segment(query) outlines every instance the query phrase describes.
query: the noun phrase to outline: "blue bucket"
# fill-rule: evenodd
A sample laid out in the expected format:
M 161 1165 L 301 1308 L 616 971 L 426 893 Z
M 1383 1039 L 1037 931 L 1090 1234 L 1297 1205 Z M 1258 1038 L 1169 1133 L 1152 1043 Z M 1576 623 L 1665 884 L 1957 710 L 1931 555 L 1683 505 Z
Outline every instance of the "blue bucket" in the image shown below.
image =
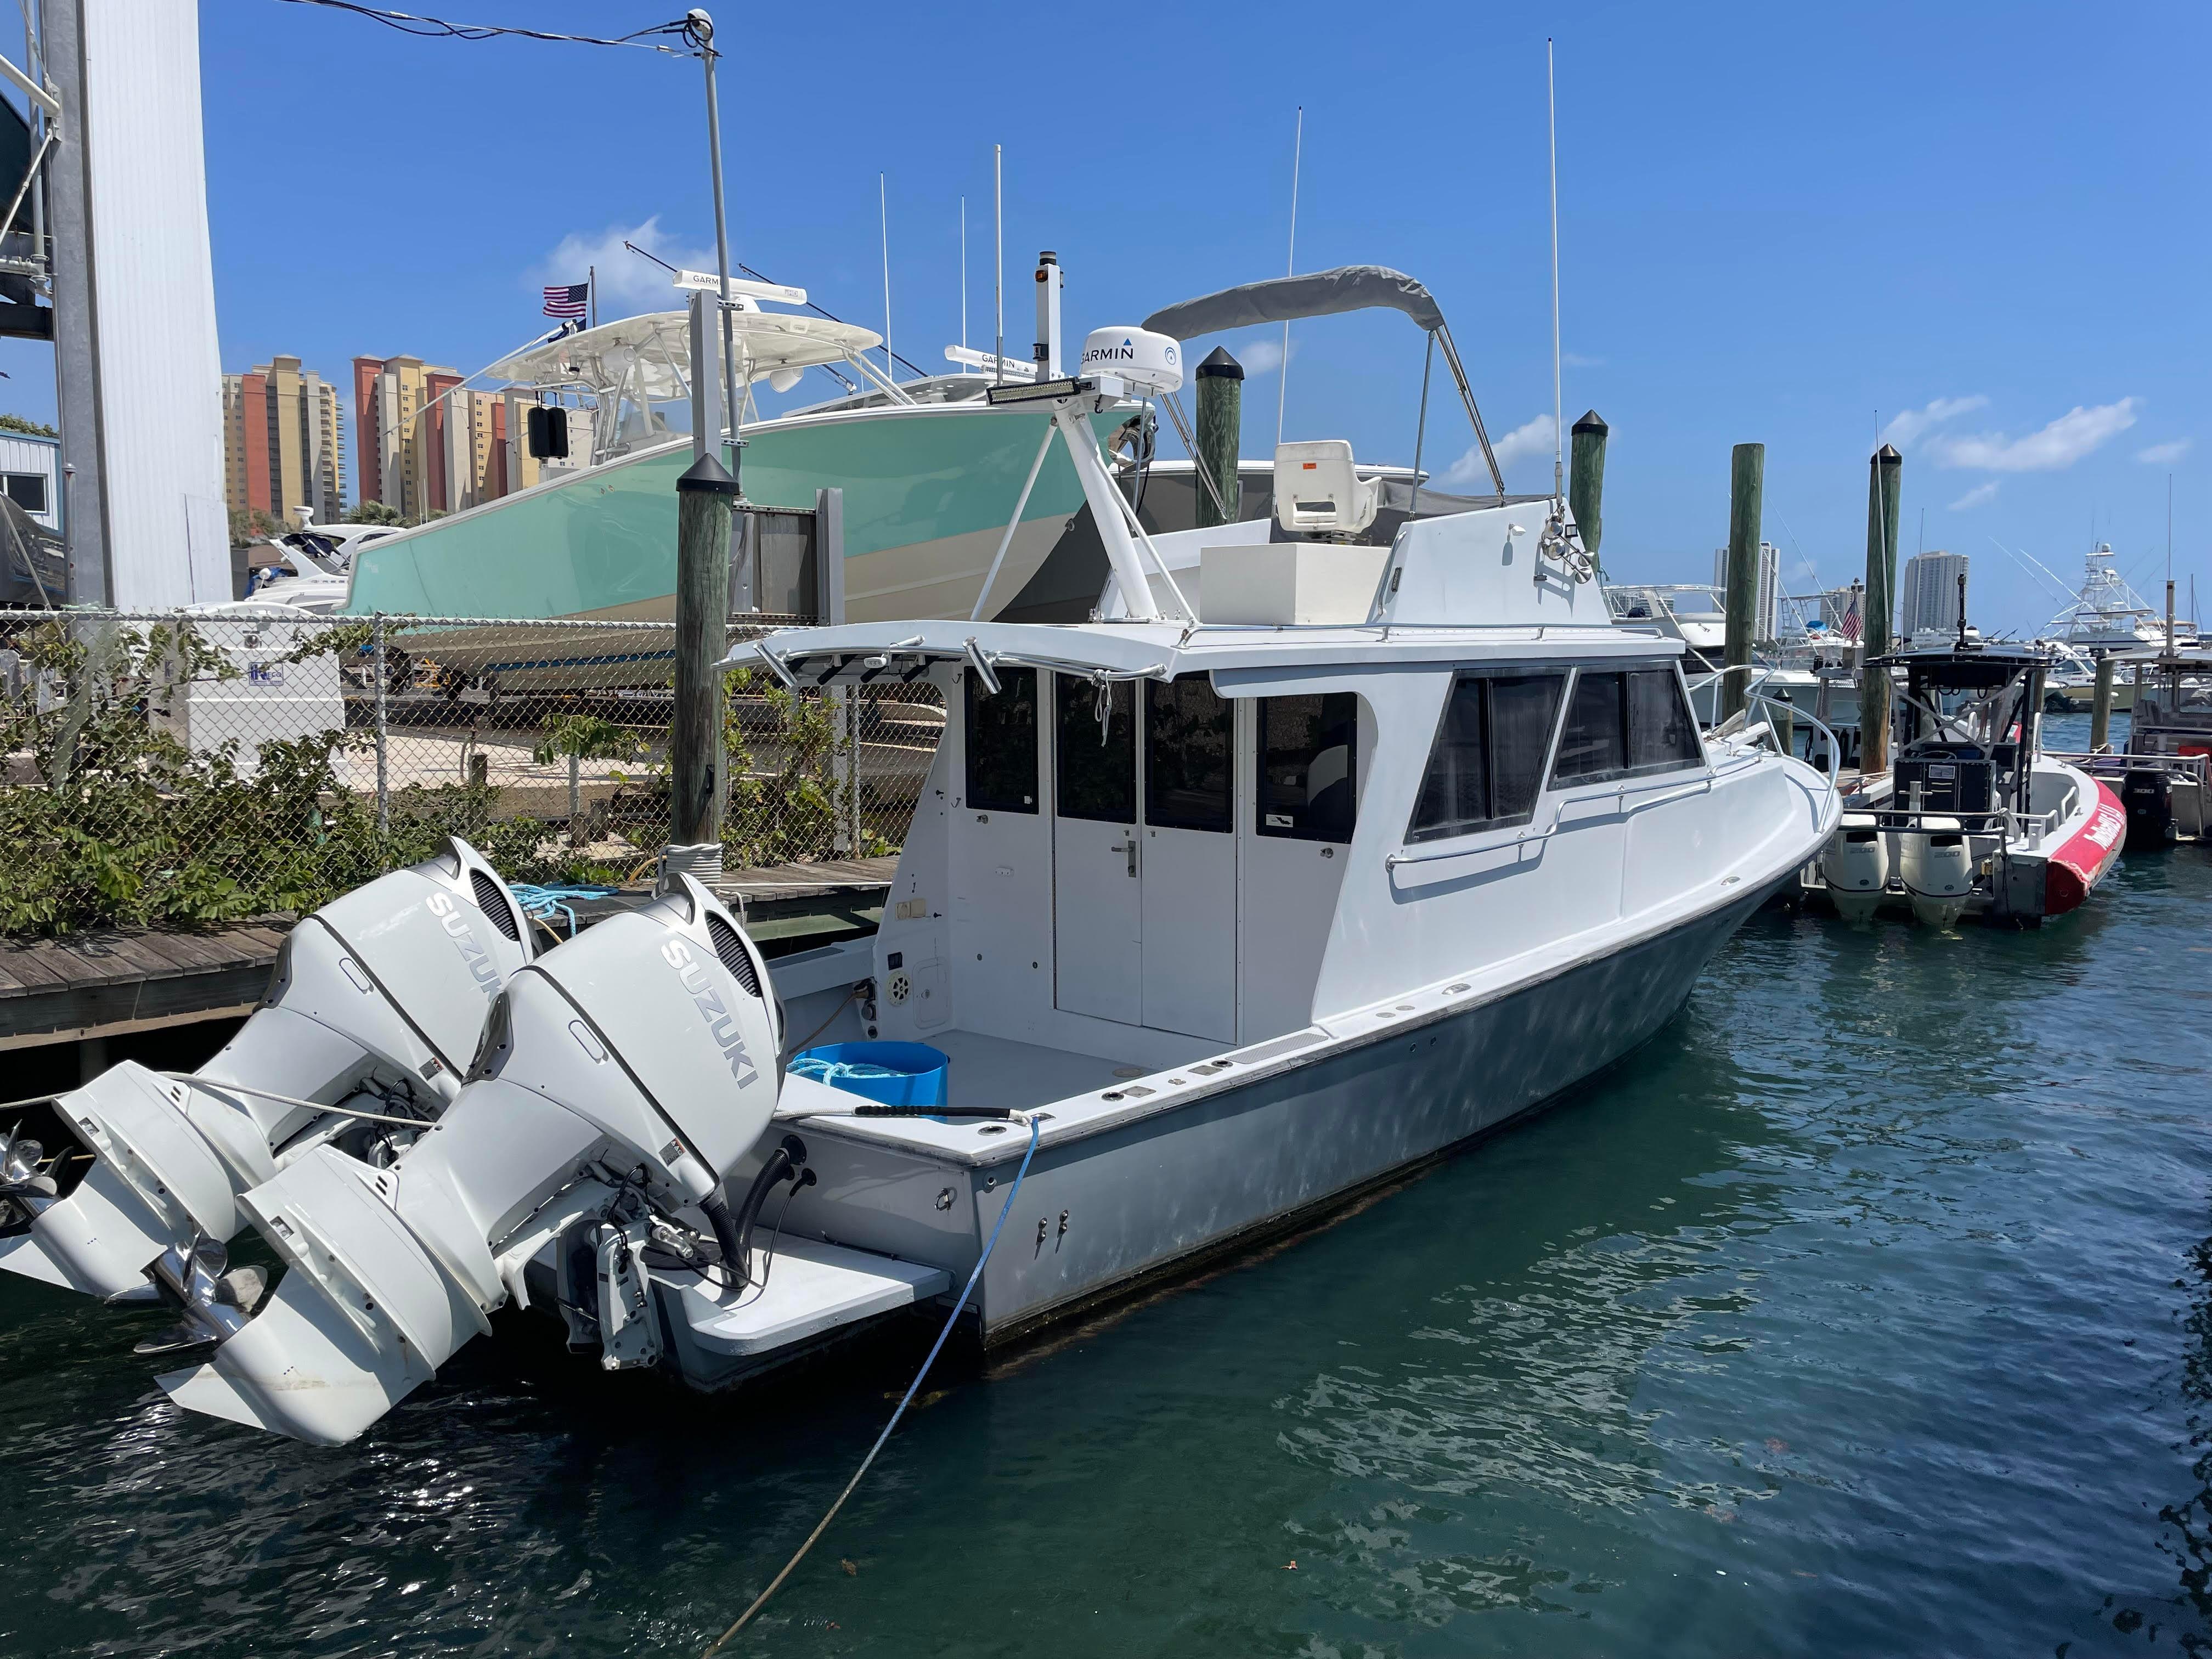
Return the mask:
M 941 1107 L 948 1103 L 950 1057 L 927 1044 L 888 1041 L 833 1043 L 804 1050 L 789 1063 L 788 1072 L 887 1104 L 921 1108 Z

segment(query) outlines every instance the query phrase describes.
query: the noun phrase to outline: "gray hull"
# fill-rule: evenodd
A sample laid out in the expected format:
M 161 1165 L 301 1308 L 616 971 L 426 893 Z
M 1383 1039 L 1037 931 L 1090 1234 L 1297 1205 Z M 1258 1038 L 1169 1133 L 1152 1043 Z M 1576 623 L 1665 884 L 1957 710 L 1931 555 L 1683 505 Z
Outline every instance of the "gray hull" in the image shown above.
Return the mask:
M 1757 891 L 1679 928 L 1430 1022 L 1395 1025 L 1364 1044 L 1040 1150 L 974 1300 L 986 1345 L 1012 1341 L 1048 1322 L 1302 1224 L 1373 1187 L 1540 1108 L 1644 1042 L 1677 1013 L 1706 961 L 1768 895 Z M 1004 1160 L 983 1165 L 941 1160 L 810 1127 L 801 1129 L 822 1182 L 793 1203 L 791 1230 L 933 1263 L 964 1279 L 1000 1212 L 1025 1138 L 1010 1132 Z M 1275 1044 L 1230 1054 L 1253 1057 Z

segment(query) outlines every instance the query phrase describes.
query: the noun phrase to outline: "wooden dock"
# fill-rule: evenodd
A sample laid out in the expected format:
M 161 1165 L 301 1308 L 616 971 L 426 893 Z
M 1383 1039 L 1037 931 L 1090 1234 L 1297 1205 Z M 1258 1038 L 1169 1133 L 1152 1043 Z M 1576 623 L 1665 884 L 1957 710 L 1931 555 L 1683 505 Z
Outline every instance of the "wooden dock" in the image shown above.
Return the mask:
M 88 930 L 57 939 L 0 939 L 0 1051 L 90 1041 L 249 1014 L 260 1000 L 291 921 L 279 916 L 195 932 L 144 929 Z M 871 932 L 897 866 L 896 857 L 775 866 L 727 872 L 718 890 L 753 926 L 769 955 L 834 936 Z M 574 903 L 577 922 L 583 926 L 646 901 L 650 890 L 641 889 Z
M 262 998 L 290 921 L 281 917 L 191 933 L 143 929 L 90 930 L 60 939 L 0 939 L 0 1051 L 107 1037 L 248 1014 Z

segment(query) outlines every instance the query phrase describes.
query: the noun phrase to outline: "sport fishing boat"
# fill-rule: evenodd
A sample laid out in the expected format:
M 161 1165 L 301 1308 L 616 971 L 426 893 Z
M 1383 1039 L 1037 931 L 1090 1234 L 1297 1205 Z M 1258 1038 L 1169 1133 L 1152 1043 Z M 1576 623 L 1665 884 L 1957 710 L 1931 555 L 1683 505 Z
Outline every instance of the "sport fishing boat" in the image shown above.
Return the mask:
M 1907 910 L 1922 923 L 1948 928 L 1966 915 L 2033 926 L 2080 908 L 2112 866 L 2127 836 L 2127 817 L 2113 792 L 2072 761 L 2042 752 L 2040 734 L 2048 653 L 2021 644 L 1975 642 L 1962 631 L 1949 646 L 1903 649 L 1874 663 L 1893 675 L 1892 769 L 1847 791 L 1843 826 L 1805 879 L 1848 919 L 1862 921 L 1886 907 Z
M 996 562 L 989 616 L 1083 615 L 1105 574 L 1103 551 L 1061 549 L 1085 501 L 1073 473 L 1054 449 L 1024 487 L 1044 425 L 1034 410 L 989 404 L 985 395 L 997 380 L 1032 379 L 1036 366 L 957 353 L 987 365 L 897 382 L 867 355 L 884 344 L 876 332 L 827 318 L 768 309 L 766 303 L 805 303 L 805 290 L 733 282 L 732 331 L 743 405 L 737 426 L 746 498 L 760 506 L 811 513 L 823 488 L 841 489 L 843 591 L 848 619 L 969 616 Z M 674 611 L 677 477 L 696 456 L 690 435 L 672 428 L 667 407 L 691 399 L 692 343 L 689 313 L 674 310 L 615 321 L 530 347 L 485 371 L 548 402 L 568 399 L 560 439 L 568 463 L 530 488 L 388 537 L 353 561 L 345 612 L 473 618 L 669 621 Z M 1057 258 L 1047 252 L 1038 267 L 1038 362 L 1055 374 L 1061 365 Z M 834 374 L 841 395 L 763 419 L 753 404 L 756 386 L 790 392 L 810 369 Z M 1098 431 L 1134 465 L 1139 403 L 1102 410 Z M 1026 591 L 1056 550 L 1083 568 L 1055 572 L 1041 597 Z M 756 593 L 756 607 L 774 615 L 790 610 L 781 591 Z
M 1678 641 L 1614 626 L 1565 501 L 1504 504 L 1402 523 L 1385 546 L 1360 545 L 1377 502 L 1344 444 L 1296 444 L 1279 453 L 1274 523 L 1151 536 L 1119 493 L 1091 433 L 1099 414 L 1180 383 L 1180 343 L 1134 328 L 1094 333 L 1077 374 L 994 392 L 994 406 L 1052 426 L 1102 533 L 1111 571 L 1095 621 L 1056 624 L 918 618 L 778 631 L 732 654 L 793 684 L 934 684 L 951 712 L 876 937 L 769 964 L 711 893 L 678 873 L 651 905 L 600 923 L 507 976 L 456 1102 L 388 1169 L 319 1147 L 239 1200 L 287 1271 L 254 1312 L 163 1385 L 182 1406 L 322 1443 L 356 1437 L 512 1303 L 558 1312 L 573 1347 L 609 1369 L 659 1368 L 708 1389 L 755 1376 L 917 1304 L 947 1309 L 990 1346 L 1286 1229 L 1550 1102 L 1671 1020 L 1711 952 L 1817 854 L 1839 819 L 1832 779 L 1774 750 L 1764 727 L 1703 738 L 1690 708 Z M 862 1074 L 936 1079 L 904 1097 L 865 1092 Z M 795 1030 L 845 1046 L 787 1066 Z

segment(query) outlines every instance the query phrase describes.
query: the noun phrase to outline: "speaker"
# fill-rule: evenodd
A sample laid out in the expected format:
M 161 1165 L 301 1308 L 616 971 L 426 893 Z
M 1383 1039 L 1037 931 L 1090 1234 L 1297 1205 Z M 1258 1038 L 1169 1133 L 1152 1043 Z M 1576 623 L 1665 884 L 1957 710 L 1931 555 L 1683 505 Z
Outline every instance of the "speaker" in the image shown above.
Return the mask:
M 529 455 L 538 459 L 567 459 L 569 456 L 568 412 L 563 407 L 542 405 L 531 406 L 526 414 L 526 443 Z

